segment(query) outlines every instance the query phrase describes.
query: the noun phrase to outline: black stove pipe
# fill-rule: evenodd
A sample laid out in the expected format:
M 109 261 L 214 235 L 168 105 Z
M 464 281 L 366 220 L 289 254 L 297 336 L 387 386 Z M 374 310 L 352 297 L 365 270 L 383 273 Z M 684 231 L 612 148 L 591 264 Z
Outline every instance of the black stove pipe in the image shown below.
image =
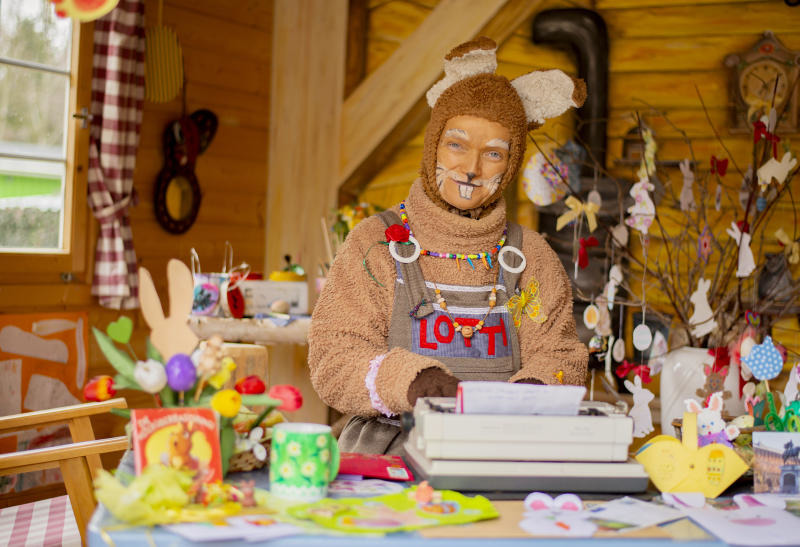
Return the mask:
M 578 135 L 581 143 L 588 148 L 591 155 L 599 165 L 605 166 L 606 134 L 608 111 L 607 103 L 609 62 L 608 57 L 608 37 L 605 22 L 599 14 L 591 10 L 576 8 L 544 10 L 535 16 L 532 27 L 532 41 L 537 44 L 549 44 L 571 50 L 575 55 L 578 71 L 578 77 L 585 80 L 587 88 L 587 98 L 582 108 L 577 111 L 579 119 Z M 582 175 L 592 177 L 594 169 L 590 166 L 584 166 Z

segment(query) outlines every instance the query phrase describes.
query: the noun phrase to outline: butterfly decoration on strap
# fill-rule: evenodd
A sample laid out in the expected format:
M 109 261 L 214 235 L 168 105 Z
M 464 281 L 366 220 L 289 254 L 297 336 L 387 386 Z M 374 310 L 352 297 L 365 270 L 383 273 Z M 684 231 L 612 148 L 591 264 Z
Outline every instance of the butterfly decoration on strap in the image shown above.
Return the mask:
M 507 302 L 506 307 L 512 315 L 515 327 L 519 328 L 524 313 L 531 320 L 537 323 L 542 323 L 547 320 L 547 316 L 543 313 L 539 290 L 539 283 L 535 278 L 531 278 L 527 286 L 518 294 L 511 297 Z

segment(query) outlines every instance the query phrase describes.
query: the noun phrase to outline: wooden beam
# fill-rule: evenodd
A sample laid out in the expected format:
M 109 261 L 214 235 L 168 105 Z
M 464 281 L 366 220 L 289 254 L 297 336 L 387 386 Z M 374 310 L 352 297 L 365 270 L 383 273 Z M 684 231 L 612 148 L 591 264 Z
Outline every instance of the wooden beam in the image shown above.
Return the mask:
M 369 13 L 368 0 L 349 0 L 348 19 L 346 65 L 345 78 L 344 97 L 348 97 L 361 82 L 366 72 Z
M 85 403 L 63 407 L 23 413 L 15 415 L 0 417 L 0 430 L 3 434 L 38 427 L 44 425 L 51 425 L 65 423 L 79 418 L 108 413 L 112 408 L 122 409 L 127 408 L 126 398 L 115 398 L 100 402 Z M 87 438 L 73 438 L 74 441 L 92 440 Z
M 344 0 L 276 0 L 274 7 L 274 24 L 271 72 L 269 156 L 267 226 L 266 271 L 279 268 L 284 254 L 290 254 L 305 267 L 311 282 L 316 274 L 319 262 L 326 260 L 319 218 L 327 216 L 336 203 L 336 174 L 338 169 L 340 126 L 344 81 L 348 2 Z
M 493 13 L 480 24 L 460 22 L 461 11 L 468 11 L 463 1 L 450 2 L 446 0 L 439 4 L 420 26 L 345 102 L 342 123 L 342 154 L 339 183 L 339 205 L 352 201 L 401 146 L 420 131 L 428 119 L 430 111 L 424 95 L 441 74 L 444 56 L 453 46 L 478 36 L 489 36 L 500 46 L 535 12 L 542 2 L 538 0 L 512 0 L 494 3 L 480 3 L 483 9 L 493 8 Z M 403 88 L 408 96 L 391 104 L 394 93 L 387 99 L 385 92 Z M 439 24 L 451 31 L 442 39 L 443 34 L 429 31 Z M 438 47 L 436 56 L 421 54 L 420 49 L 430 51 Z M 411 74 L 400 72 L 409 68 L 413 70 Z M 356 99 L 368 104 L 355 104 Z M 359 143 L 354 140 L 361 138 L 364 142 Z M 366 130 L 371 126 L 371 136 Z

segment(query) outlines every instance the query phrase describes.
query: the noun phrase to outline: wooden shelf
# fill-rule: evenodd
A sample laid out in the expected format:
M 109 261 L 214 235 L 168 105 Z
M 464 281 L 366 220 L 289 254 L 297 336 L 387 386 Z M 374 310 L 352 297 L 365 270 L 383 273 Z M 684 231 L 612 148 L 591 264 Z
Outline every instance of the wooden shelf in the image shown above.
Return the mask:
M 206 339 L 215 334 L 221 335 L 226 342 L 243 342 L 261 344 L 307 344 L 308 333 L 311 321 L 311 317 L 296 319 L 286 326 L 282 327 L 276 326 L 270 319 L 244 319 L 201 317 L 194 316 L 189 318 L 189 326 L 200 339 Z

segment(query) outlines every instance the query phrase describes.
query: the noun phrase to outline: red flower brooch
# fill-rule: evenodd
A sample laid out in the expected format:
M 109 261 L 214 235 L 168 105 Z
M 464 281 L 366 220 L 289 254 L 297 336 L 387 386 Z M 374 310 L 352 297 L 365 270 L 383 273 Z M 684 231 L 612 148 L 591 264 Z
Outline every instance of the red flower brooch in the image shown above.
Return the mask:
M 400 242 L 408 242 L 410 233 L 408 229 L 403 226 L 399 224 L 394 224 L 385 229 L 385 235 L 387 242 L 393 241 Z

